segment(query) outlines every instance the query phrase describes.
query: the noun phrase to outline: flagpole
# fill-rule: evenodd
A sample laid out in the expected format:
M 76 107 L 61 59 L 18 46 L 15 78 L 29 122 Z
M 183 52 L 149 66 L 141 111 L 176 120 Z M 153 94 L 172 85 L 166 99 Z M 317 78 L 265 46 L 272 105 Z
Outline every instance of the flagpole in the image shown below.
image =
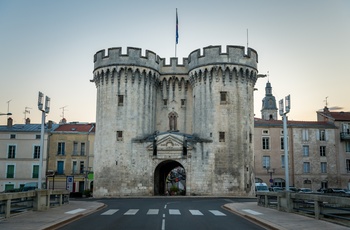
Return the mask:
M 178 20 L 177 7 L 176 10 L 176 34 L 175 49 L 175 57 L 177 57 L 177 51 L 178 37 Z
M 175 57 L 177 57 L 177 44 L 175 44 Z

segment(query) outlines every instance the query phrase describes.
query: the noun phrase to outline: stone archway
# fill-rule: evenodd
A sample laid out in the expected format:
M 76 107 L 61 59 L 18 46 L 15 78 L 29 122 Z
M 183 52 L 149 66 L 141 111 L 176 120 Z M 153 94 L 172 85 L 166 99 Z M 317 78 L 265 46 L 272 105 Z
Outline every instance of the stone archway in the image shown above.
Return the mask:
M 154 175 L 154 195 L 165 195 L 166 193 L 166 180 L 169 173 L 174 169 L 178 167 L 184 168 L 179 162 L 172 160 L 166 160 L 162 162 L 158 164 L 159 165 L 155 168 Z

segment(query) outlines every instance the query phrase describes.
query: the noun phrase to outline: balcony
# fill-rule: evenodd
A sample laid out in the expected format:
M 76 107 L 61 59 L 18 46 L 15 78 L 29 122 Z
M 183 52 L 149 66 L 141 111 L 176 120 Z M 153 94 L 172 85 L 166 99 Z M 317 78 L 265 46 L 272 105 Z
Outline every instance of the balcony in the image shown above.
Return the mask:
M 350 133 L 348 132 L 342 132 L 341 131 L 340 136 L 341 141 L 350 141 Z

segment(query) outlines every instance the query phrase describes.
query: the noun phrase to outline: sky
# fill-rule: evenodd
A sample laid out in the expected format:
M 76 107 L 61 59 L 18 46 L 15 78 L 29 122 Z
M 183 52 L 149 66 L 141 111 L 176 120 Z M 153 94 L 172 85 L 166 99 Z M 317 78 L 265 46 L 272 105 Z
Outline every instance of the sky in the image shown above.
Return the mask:
M 350 0 L 297 0 L 291 1 L 269 0 L 247 0 L 243 1 L 225 0 L 179 0 L 175 1 L 165 0 L 59 0 L 0 0 L 0 113 L 11 112 L 15 124 L 23 124 L 25 118 L 30 118 L 32 123 L 41 123 L 41 112 L 37 109 L 38 91 L 51 98 L 50 111 L 45 118 L 58 123 L 64 115 L 68 122 L 95 122 L 96 112 L 96 84 L 89 82 L 93 77 L 93 56 L 97 51 L 114 47 L 122 47 L 125 54 L 127 47 L 135 47 L 152 51 L 169 62 L 170 58 L 175 56 L 175 13 L 178 8 L 179 34 L 179 42 L 177 46 L 177 55 L 180 63 L 194 50 L 213 45 L 234 45 L 249 46 L 257 51 L 259 56 L 258 70 L 260 74 L 268 74 L 268 78 L 259 78 L 255 86 L 258 90 L 254 92 L 254 112 L 256 117 L 261 117 L 261 107 L 267 81 L 271 82 L 273 93 L 277 101 L 291 94 L 291 109 L 288 115 L 289 120 L 316 120 L 316 112 L 327 104 L 330 109 L 341 107 L 341 111 L 350 111 L 350 99 L 349 94 L 350 78 L 347 67 L 350 60 Z M 6 124 L 6 116 L 0 116 L 0 125 Z

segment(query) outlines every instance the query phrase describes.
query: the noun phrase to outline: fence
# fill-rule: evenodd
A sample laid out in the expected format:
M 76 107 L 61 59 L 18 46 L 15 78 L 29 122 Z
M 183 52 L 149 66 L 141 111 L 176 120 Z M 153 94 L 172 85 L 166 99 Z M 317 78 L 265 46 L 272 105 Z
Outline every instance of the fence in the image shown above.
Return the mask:
M 317 219 L 322 219 L 328 221 L 335 222 L 350 227 L 350 197 L 345 195 L 339 194 L 330 194 L 298 193 L 288 192 L 282 191 L 284 192 L 257 192 L 257 201 L 259 206 L 263 206 L 269 208 L 275 208 L 280 211 L 293 212 L 306 215 L 311 216 Z
M 31 190 L 33 191 L 10 193 L 0 193 L 0 217 L 7 218 L 14 214 L 30 210 L 40 211 L 49 209 L 50 207 L 59 206 L 69 202 L 69 190 Z

